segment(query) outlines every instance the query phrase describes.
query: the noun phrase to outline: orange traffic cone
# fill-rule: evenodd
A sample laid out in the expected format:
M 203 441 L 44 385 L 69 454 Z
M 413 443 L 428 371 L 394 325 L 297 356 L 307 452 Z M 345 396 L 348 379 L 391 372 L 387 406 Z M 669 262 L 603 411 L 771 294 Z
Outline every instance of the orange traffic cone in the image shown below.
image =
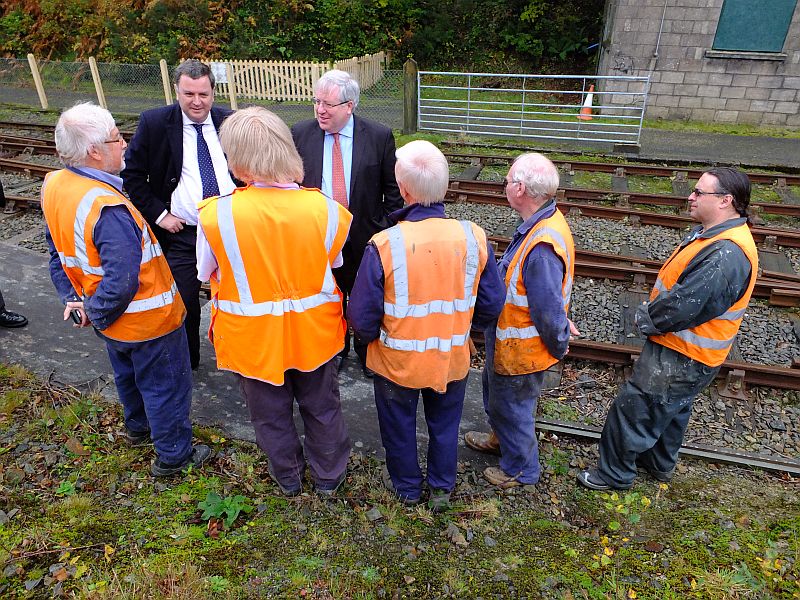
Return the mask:
M 577 117 L 578 119 L 583 120 L 592 120 L 592 107 L 594 88 L 594 84 L 590 84 L 589 90 L 582 107 Z

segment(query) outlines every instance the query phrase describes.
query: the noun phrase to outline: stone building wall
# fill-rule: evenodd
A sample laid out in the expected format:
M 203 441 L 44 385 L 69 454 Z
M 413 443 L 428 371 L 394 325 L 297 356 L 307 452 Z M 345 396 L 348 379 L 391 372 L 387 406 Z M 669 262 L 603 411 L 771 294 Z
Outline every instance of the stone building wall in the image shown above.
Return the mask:
M 781 55 L 771 55 L 752 53 L 729 53 L 723 58 L 708 55 L 722 54 L 711 50 L 724 0 L 665 0 L 653 0 L 607 0 L 605 30 L 598 75 L 623 75 L 650 76 L 650 86 L 646 114 L 648 118 L 682 119 L 736 123 L 800 126 L 800 5 L 795 9 Z M 609 84 L 603 89 L 624 91 L 624 84 Z M 613 104 L 617 98 L 606 94 L 602 104 Z M 753 0 L 754 10 L 762 0 Z

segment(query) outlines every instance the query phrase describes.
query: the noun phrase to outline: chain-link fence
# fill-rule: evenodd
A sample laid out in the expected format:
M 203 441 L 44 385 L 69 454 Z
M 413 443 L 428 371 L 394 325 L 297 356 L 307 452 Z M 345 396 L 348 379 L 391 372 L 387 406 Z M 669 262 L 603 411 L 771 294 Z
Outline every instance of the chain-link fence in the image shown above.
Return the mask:
M 109 63 L 96 63 L 107 107 L 116 116 L 137 115 L 147 109 L 165 105 L 166 101 L 162 76 L 159 65 L 150 64 L 140 65 Z M 60 111 L 82 101 L 99 102 L 89 62 L 62 62 L 45 60 L 38 63 L 43 87 L 51 110 Z M 403 72 L 386 70 L 382 78 L 362 93 L 357 114 L 379 121 L 395 129 L 403 127 Z M 25 106 L 36 109 L 41 107 L 28 61 L 19 59 L 0 59 L 0 102 Z M 277 113 L 290 125 L 300 120 L 313 117 L 311 102 L 266 101 L 237 99 L 239 107 L 254 105 L 263 106 Z M 218 105 L 230 106 L 228 95 L 218 94 L 215 101 Z M 171 79 L 173 66 L 168 73 Z

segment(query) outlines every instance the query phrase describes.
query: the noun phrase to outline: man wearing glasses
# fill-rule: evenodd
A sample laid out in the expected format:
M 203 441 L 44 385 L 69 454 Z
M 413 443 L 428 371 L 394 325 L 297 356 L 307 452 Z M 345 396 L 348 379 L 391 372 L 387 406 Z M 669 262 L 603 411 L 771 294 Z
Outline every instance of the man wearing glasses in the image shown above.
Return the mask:
M 192 369 L 199 366 L 200 333 L 200 308 L 199 295 L 201 283 L 197 278 L 196 257 L 196 242 L 198 215 L 197 204 L 205 198 L 229 194 L 235 189 L 218 136 L 218 131 L 225 118 L 232 113 L 229 109 L 213 106 L 215 78 L 209 66 L 191 58 L 180 64 L 173 74 L 177 104 L 145 111 L 140 117 L 139 124 L 126 154 L 127 166 L 121 175 L 132 203 L 140 210 L 158 237 L 187 310 L 185 325 Z
M 395 141 L 391 130 L 386 126 L 353 114 L 359 100 L 360 89 L 357 81 L 344 71 L 331 69 L 315 83 L 313 103 L 315 118 L 297 123 L 291 128 L 295 145 L 303 161 L 305 175 L 302 184 L 307 187 L 319 188 L 324 195 L 340 203 L 352 213 L 353 219 L 348 240 L 342 251 L 343 265 L 333 270 L 337 283 L 344 296 L 345 308 L 367 243 L 374 234 L 390 226 L 388 214 L 404 206 L 395 178 Z M 366 344 L 355 338 L 353 345 L 366 376 L 371 377 L 371 372 L 366 366 Z M 343 358 L 349 354 L 350 340 L 346 332 Z
M 692 230 L 662 267 L 648 301 L 637 308 L 635 319 L 640 331 L 648 337 L 630 378 L 622 386 L 609 411 L 600 442 L 598 467 L 578 472 L 578 483 L 595 490 L 631 488 L 640 466 L 658 481 L 667 482 L 673 477 L 680 447 L 691 415 L 693 400 L 715 377 L 731 349 L 755 285 L 758 269 L 757 249 L 747 225 L 747 210 L 750 198 L 750 182 L 745 174 L 733 168 L 721 167 L 704 172 L 689 197 L 689 213 L 701 224 Z

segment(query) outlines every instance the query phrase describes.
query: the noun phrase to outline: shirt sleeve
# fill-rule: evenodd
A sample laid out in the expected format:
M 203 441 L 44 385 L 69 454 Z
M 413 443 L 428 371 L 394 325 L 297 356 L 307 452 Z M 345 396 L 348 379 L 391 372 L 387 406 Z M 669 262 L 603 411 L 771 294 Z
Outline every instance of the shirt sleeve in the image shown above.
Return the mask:
M 81 299 L 78 293 L 73 286 L 62 266 L 59 255 L 54 245 L 49 228 L 45 223 L 45 237 L 48 247 L 50 256 L 49 261 L 49 269 L 51 280 L 63 304 L 69 301 L 80 301 Z
M 93 295 L 85 299 L 84 304 L 87 316 L 94 326 L 101 331 L 106 329 L 122 315 L 135 296 L 139 286 L 139 273 L 142 256 L 141 239 L 142 233 L 127 208 L 123 206 L 108 206 L 103 208 L 94 230 L 93 239 L 99 254 L 104 274 Z
M 480 276 L 472 326 L 477 329 L 482 331 L 500 315 L 504 304 L 506 292 L 504 282 L 500 276 L 491 243 L 487 239 L 488 260 Z
M 636 315 L 637 326 L 644 335 L 655 335 L 661 333 L 678 331 L 693 327 L 709 321 L 727 311 L 745 292 L 749 283 L 751 268 L 750 262 L 739 246 L 730 240 L 721 240 L 707 246 L 693 258 L 672 288 L 659 294 L 656 299 L 637 308 Z
M 348 301 L 347 318 L 355 333 L 363 342 L 367 343 L 378 338 L 384 314 L 384 276 L 379 254 L 374 244 L 368 243 Z
M 562 285 L 564 274 L 564 265 L 549 243 L 539 243 L 530 251 L 523 267 L 523 280 L 525 284 L 529 308 L 532 320 L 543 342 L 552 356 L 561 359 L 567 352 L 569 340 L 569 326 L 566 313 L 563 307 Z
M 196 236 L 197 276 L 198 280 L 202 282 L 208 281 L 218 270 L 218 262 L 211 247 L 210 246 L 206 237 L 201 223 L 198 221 Z

